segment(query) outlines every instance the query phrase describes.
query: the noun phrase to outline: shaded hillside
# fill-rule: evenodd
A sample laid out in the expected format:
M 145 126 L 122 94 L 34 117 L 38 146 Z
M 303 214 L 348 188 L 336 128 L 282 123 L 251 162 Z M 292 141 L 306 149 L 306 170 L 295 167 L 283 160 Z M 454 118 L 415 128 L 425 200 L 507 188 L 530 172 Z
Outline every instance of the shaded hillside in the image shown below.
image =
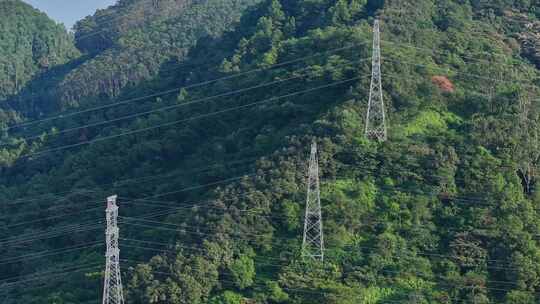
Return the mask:
M 120 194 L 121 261 L 128 303 L 356 303 L 537 303 L 540 291 L 540 194 L 538 182 L 539 149 L 539 71 L 516 40 L 528 25 L 509 20 L 507 12 L 534 12 L 537 6 L 533 1 L 337 0 L 291 1 L 267 0 L 241 13 L 240 23 L 211 39 L 200 35 L 194 44 L 169 46 L 173 52 L 186 52 L 189 66 L 177 70 L 165 63 L 155 74 L 119 93 L 116 106 L 80 96 L 80 109 L 50 114 L 42 121 L 29 120 L 25 126 L 14 126 L 6 133 L 2 151 L 0 241 L 0 282 L 6 283 L 0 294 L 5 303 L 79 303 L 99 299 L 103 272 L 103 199 L 112 193 Z M 303 260 L 299 255 L 303 225 L 306 161 L 312 139 L 320 146 L 321 196 L 326 251 L 324 263 Z M 370 79 L 372 25 L 375 17 L 381 19 L 383 87 L 389 124 L 389 141 L 380 144 L 363 137 Z M 183 35 L 181 29 L 171 25 L 164 30 L 148 25 L 142 37 Z M 155 47 L 150 38 L 137 40 L 142 49 Z M 124 59 L 135 66 L 142 57 L 132 56 Z M 95 72 L 89 82 L 102 80 L 100 73 Z M 536 14 L 526 15 L 530 22 L 538 22 Z M 59 280 L 49 275 L 61 271 Z M 32 284 L 19 282 L 34 277 Z
M 62 25 L 57 24 L 42 13 L 21 1 L 17 0 L 1 0 L 0 6 L 0 59 L 0 100 L 4 99 L 9 95 L 19 92 L 32 77 L 53 67 L 67 62 L 77 57 L 79 53 L 73 44 L 73 40 Z
M 39 81 L 28 90 L 13 100 L 14 108 L 27 114 L 28 118 L 34 118 L 55 111 L 102 103 L 121 94 L 126 87 L 132 87 L 144 81 L 154 78 L 164 63 L 170 63 L 170 69 L 175 70 L 181 69 L 189 49 L 200 39 L 213 39 L 218 37 L 233 24 L 239 20 L 242 11 L 258 0 L 244 0 L 226 1 L 208 0 L 191 2 L 179 1 L 160 1 L 158 6 L 149 5 L 154 1 L 145 0 L 141 1 L 121 1 L 116 5 L 101 11 L 94 17 L 90 17 L 76 24 L 77 45 L 86 51 L 90 52 L 80 64 L 65 73 L 51 72 L 48 78 L 55 79 L 56 83 L 48 82 L 48 86 L 41 86 Z M 88 49 L 81 45 L 81 40 L 92 39 L 101 35 L 118 38 L 98 51 Z M 90 22 L 97 17 L 96 25 L 89 30 L 83 25 Z M 115 34 L 110 33 L 117 28 L 122 28 Z M 93 40 L 92 45 L 98 45 L 101 43 Z M 126 25 L 116 24 L 126 21 Z M 27 104 L 31 98 L 32 105 Z
M 68 75 L 59 85 L 57 95 L 61 102 L 60 108 L 65 108 L 76 105 L 85 97 L 106 98 L 113 98 L 118 96 L 126 86 L 133 85 L 155 77 L 163 63 L 172 62 L 171 68 L 183 68 L 179 65 L 184 62 L 188 51 L 199 39 L 206 38 L 210 39 L 218 37 L 233 24 L 237 22 L 245 8 L 259 1 L 255 0 L 237 0 L 231 1 L 205 0 L 188 4 L 182 3 L 173 7 L 165 1 L 157 7 L 164 12 L 159 18 L 150 14 L 149 21 L 143 26 L 133 28 L 128 26 L 118 42 L 113 46 Z M 129 17 L 138 20 L 137 12 L 128 12 Z M 148 0 L 138 2 L 148 5 Z M 96 73 L 101 76 L 96 78 Z

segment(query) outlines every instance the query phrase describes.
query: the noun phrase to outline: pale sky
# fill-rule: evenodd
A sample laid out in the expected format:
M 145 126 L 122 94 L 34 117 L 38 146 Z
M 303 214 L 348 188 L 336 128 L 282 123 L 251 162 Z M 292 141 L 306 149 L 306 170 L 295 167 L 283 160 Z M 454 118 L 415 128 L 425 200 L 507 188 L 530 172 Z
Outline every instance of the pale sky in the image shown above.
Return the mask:
M 89 15 L 92 15 L 97 9 L 104 8 L 115 3 L 117 0 L 22 0 L 28 3 L 49 15 L 53 19 L 64 24 L 68 30 L 73 26 L 75 22 Z

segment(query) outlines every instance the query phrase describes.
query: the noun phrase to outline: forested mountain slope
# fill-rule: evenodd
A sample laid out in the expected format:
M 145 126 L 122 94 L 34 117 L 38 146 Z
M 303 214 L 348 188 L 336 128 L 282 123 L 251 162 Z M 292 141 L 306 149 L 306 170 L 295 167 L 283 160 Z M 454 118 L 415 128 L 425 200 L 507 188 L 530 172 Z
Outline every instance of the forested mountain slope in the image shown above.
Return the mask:
M 15 108 L 24 109 L 28 116 L 35 117 L 59 110 L 66 110 L 70 108 L 102 103 L 110 98 L 114 98 L 121 94 L 124 88 L 137 86 L 140 82 L 154 78 L 163 64 L 167 64 L 173 71 L 181 70 L 189 49 L 201 38 L 209 39 L 218 37 L 234 23 L 238 21 L 242 11 L 249 5 L 259 0 L 245 0 L 223 1 L 214 0 L 192 1 L 121 1 L 117 4 L 101 11 L 94 17 L 89 17 L 75 24 L 75 43 L 87 55 L 68 71 L 54 71 L 47 75 L 47 79 L 55 79 L 52 84 L 50 80 L 45 87 L 39 79 L 24 96 L 19 96 L 14 100 Z M 93 49 L 87 45 L 92 45 L 97 48 Z
M 18 93 L 33 76 L 57 65 L 65 63 L 77 57 L 79 53 L 73 44 L 73 40 L 62 25 L 58 25 L 43 13 L 20 1 L 10 0 L 1 0 L 0 5 L 0 72 L 0 100 L 4 99 L 9 95 Z
M 93 15 L 89 16 L 78 22 L 75 26 L 77 45 L 81 50 L 91 53 L 98 53 L 113 46 L 119 42 L 117 41 L 134 28 L 137 28 L 159 20 L 163 20 L 175 17 L 182 13 L 186 7 L 198 2 L 190 0 L 155 0 L 150 1 L 140 0 L 120 0 L 116 4 L 105 9 L 99 10 Z
M 32 115 L 4 130 L 1 155 L 0 298 L 6 303 L 99 303 L 103 274 L 103 199 L 114 192 L 120 195 L 121 260 L 127 303 L 537 303 L 540 299 L 540 192 L 538 188 L 540 77 L 535 55 L 539 50 L 529 42 L 540 16 L 538 1 L 366 0 L 316 0 L 304 1 L 266 0 L 252 6 L 238 2 L 230 27 L 211 32 L 215 12 L 230 13 L 225 6 L 200 19 L 202 35 L 191 36 L 196 42 L 167 45 L 168 54 L 185 53 L 183 69 L 158 57 L 155 71 L 128 86 L 117 86 L 114 94 L 92 89 L 42 116 Z M 109 78 L 116 59 L 122 59 L 122 66 L 138 66 L 141 59 L 157 55 L 131 56 L 135 41 L 140 50 L 155 50 L 159 36 L 181 37 L 186 24 L 163 21 L 156 15 L 139 28 L 124 32 L 112 27 L 111 46 L 84 46 L 88 62 L 111 59 L 93 67 L 81 83 L 97 83 Z M 300 258 L 306 189 L 306 165 L 311 141 L 316 140 L 320 147 L 321 197 L 326 252 L 324 264 Z M 364 130 L 371 71 L 372 24 L 375 18 L 381 19 L 382 76 L 390 139 L 382 143 L 366 140 Z M 65 77 L 62 81 L 38 78 L 33 83 L 51 90 L 70 91 Z M 85 63 L 74 68 L 72 76 L 86 69 Z M 13 110 L 25 113 L 26 107 L 13 104 Z

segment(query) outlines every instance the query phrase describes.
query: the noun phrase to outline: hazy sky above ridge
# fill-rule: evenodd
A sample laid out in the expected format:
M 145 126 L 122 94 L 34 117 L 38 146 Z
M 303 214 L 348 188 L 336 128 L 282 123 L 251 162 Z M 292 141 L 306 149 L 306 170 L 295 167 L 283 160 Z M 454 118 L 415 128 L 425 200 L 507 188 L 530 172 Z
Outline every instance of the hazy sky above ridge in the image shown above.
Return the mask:
M 49 15 L 53 19 L 64 24 L 68 30 L 73 26 L 75 22 L 89 15 L 91 15 L 98 9 L 104 8 L 115 3 L 117 0 L 22 0 L 28 3 Z

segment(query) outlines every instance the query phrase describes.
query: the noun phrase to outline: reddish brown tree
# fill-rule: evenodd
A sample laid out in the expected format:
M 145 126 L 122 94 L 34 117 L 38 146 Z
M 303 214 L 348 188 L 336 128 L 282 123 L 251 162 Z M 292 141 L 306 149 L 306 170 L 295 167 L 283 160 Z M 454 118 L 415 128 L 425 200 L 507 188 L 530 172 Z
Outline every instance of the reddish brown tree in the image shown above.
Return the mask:
M 447 93 L 451 93 L 455 91 L 455 89 L 453 83 L 445 76 L 433 76 L 431 79 L 434 85 L 435 85 L 444 92 Z

